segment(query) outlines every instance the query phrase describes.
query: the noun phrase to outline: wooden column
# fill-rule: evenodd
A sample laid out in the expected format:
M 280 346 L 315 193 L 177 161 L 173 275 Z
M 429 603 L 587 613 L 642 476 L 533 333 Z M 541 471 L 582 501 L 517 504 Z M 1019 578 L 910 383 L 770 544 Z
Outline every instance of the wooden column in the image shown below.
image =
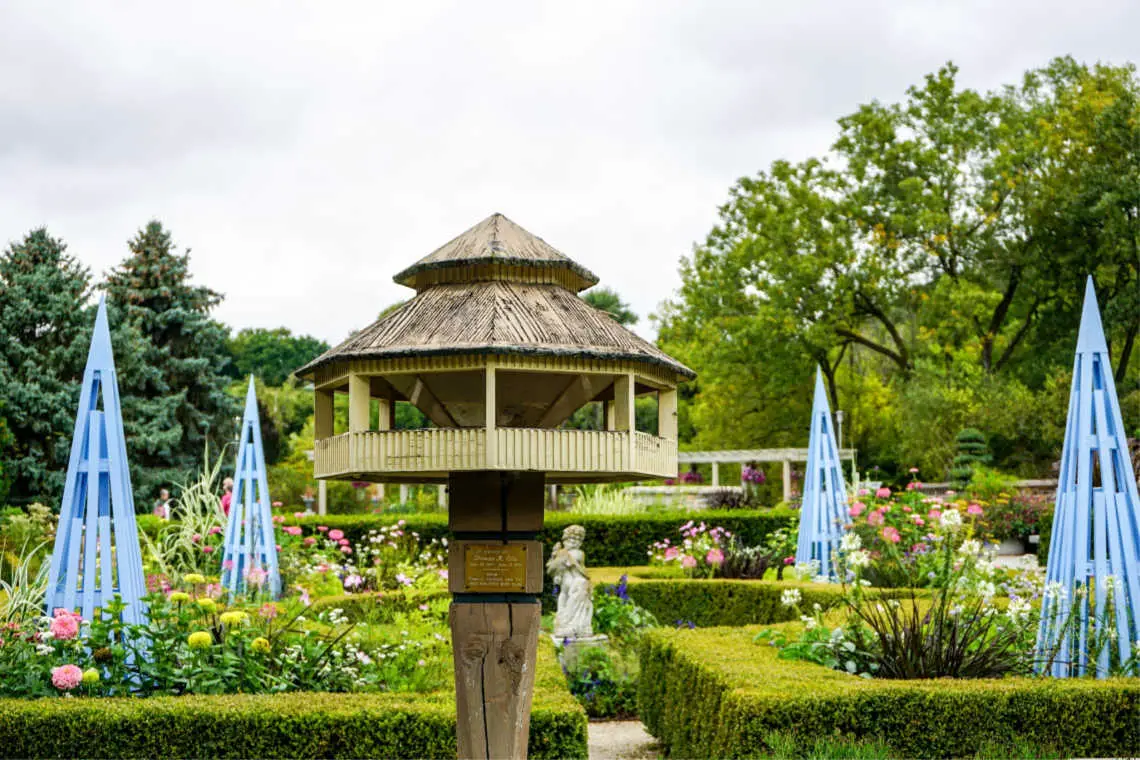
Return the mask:
M 322 479 L 318 483 L 318 515 L 327 515 L 327 481 Z
M 316 389 L 315 394 L 314 421 L 314 439 L 319 440 L 331 437 L 334 431 L 334 407 L 332 390 Z
M 676 389 L 658 391 L 658 436 L 667 440 L 676 441 L 678 436 L 678 397 Z
M 497 426 L 497 403 L 496 372 L 493 362 L 488 360 L 485 372 L 485 431 L 486 439 L 485 448 L 486 466 L 492 469 L 497 463 L 497 443 L 495 430 Z
M 543 474 L 535 473 L 472 472 L 449 475 L 449 526 L 454 536 L 449 546 L 449 586 L 454 598 L 449 613 L 455 665 L 458 757 L 462 758 L 526 758 L 541 612 L 539 597 L 543 584 L 543 561 L 541 544 L 536 539 L 543 522 Z
M 635 383 L 633 374 L 625 374 L 617 377 L 614 384 L 615 397 L 613 404 L 614 430 L 628 433 L 625 467 L 632 469 L 636 467 L 634 433 L 636 429 L 635 410 Z
M 355 432 L 366 431 L 370 429 L 370 403 L 371 399 L 369 378 L 365 376 L 354 373 L 349 375 L 349 432 Z
M 783 501 L 786 502 L 790 501 L 791 497 L 791 462 L 785 459 L 783 462 Z
M 715 461 L 711 463 L 711 476 L 712 474 L 711 483 L 712 486 L 719 486 L 719 463 Z

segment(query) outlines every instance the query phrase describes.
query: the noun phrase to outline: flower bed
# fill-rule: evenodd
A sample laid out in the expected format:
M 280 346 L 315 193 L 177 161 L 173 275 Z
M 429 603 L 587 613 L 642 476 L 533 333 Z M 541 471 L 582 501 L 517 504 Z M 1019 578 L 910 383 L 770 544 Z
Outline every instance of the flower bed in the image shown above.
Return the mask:
M 207 758 L 284 757 L 307 758 L 366 757 L 405 758 L 455 758 L 455 701 L 450 689 L 424 694 L 332 694 L 318 693 L 131 698 L 75 698 L 52 700 L 0 700 L 0 746 L 8 757 L 129 757 Z M 540 643 L 529 744 L 531 758 L 585 758 L 587 754 L 586 714 L 568 692 L 549 641 Z
M 1140 679 L 1007 679 L 892 681 L 861 678 L 807 662 L 779 659 L 776 649 L 752 643 L 759 627 L 688 630 L 655 629 L 644 636 L 641 652 L 639 714 L 650 732 L 665 743 L 671 755 L 683 757 L 750 757 L 758 755 L 774 732 L 791 733 L 810 745 L 813 739 L 836 735 L 881 741 L 903 757 L 970 757 L 985 747 L 1031 746 L 1056 752 L 1061 756 L 1136 756 L 1140 751 Z

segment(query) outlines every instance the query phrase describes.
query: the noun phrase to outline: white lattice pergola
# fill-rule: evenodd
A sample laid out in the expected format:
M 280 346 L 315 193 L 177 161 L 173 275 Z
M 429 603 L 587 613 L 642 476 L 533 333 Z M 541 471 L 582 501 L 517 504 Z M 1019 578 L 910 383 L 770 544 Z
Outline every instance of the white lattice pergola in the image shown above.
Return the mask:
M 712 464 L 712 485 L 719 485 L 719 464 L 771 463 L 780 461 L 783 465 L 783 500 L 788 501 L 791 496 L 791 463 L 796 462 L 807 462 L 809 449 L 805 448 L 780 448 L 776 449 L 732 450 L 678 452 L 678 464 Z M 839 449 L 840 460 L 849 461 L 854 472 L 857 451 L 853 449 Z

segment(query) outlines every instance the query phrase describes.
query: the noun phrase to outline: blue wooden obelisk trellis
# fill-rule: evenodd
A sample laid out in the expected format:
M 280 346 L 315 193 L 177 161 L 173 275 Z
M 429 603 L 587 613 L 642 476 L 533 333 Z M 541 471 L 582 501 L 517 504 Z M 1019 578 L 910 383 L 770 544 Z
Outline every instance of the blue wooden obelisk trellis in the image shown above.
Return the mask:
M 281 587 L 266 470 L 254 382 L 251 375 L 239 438 L 232 500 L 224 538 L 222 585 L 233 593 L 247 591 L 247 577 L 252 568 L 265 573 L 262 587 L 275 597 L 280 594 Z
M 121 617 L 128 623 L 143 623 L 147 614 L 142 598 L 146 592 L 122 423 L 119 397 L 105 303 L 100 300 L 83 380 L 54 549 L 44 604 L 49 615 L 57 608 L 77 610 L 85 620 L 92 620 L 96 609 L 102 609 L 117 593 L 126 605 Z
M 821 373 L 817 368 L 809 440 L 809 450 L 805 473 L 796 558 L 796 565 L 806 566 L 810 563 L 818 563 L 819 574 L 833 580 L 836 576 L 835 560 L 848 518 L 848 503 L 830 410 Z
M 1088 278 L 1077 345 L 1046 577 L 1047 584 L 1055 584 L 1043 601 L 1037 648 L 1041 669 L 1056 677 L 1080 676 L 1093 671 L 1097 677 L 1106 677 L 1113 662 L 1127 662 L 1140 633 L 1140 505 L 1092 277 Z

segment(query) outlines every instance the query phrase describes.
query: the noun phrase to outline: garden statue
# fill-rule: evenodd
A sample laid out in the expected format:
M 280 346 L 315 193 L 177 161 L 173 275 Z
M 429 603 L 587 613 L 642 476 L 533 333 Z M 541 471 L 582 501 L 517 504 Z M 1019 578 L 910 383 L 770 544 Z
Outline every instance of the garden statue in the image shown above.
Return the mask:
M 592 588 L 586 573 L 584 555 L 581 545 L 585 537 L 585 529 L 579 525 L 570 525 L 563 531 L 563 543 L 556 543 L 547 564 L 547 570 L 559 590 L 556 615 L 554 622 L 554 635 L 556 639 L 572 639 L 589 638 L 593 636 L 592 621 L 593 611 Z

